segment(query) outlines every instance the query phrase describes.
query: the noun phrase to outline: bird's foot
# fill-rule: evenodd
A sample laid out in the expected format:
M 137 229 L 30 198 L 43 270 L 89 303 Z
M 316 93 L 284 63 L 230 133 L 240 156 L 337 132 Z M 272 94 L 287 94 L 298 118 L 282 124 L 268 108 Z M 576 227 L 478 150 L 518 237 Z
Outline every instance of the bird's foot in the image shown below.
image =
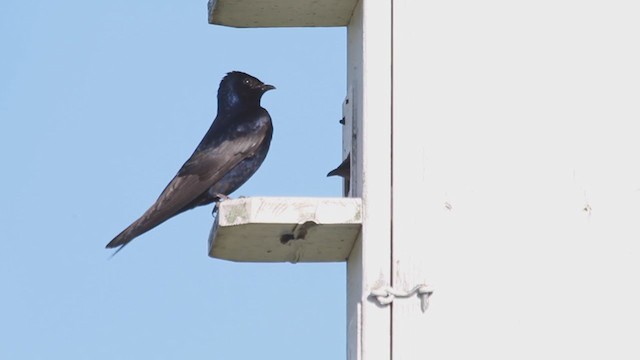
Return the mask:
M 214 201 L 219 202 L 227 200 L 229 200 L 232 198 L 226 194 L 216 193 L 212 195 L 216 200 Z
M 212 216 L 215 217 L 218 212 L 219 203 L 223 201 L 231 199 L 228 195 L 219 193 L 214 193 L 216 194 L 212 194 L 215 199 L 214 207 L 212 211 Z

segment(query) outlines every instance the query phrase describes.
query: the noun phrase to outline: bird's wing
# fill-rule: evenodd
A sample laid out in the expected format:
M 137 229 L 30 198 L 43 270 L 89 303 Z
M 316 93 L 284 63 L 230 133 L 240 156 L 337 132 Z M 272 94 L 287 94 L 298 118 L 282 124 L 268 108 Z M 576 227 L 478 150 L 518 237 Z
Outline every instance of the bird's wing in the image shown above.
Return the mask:
M 268 126 L 263 126 L 260 130 L 237 137 L 220 141 L 214 146 L 195 152 L 166 187 L 153 205 L 137 220 L 107 244 L 107 248 L 111 248 L 124 245 L 137 236 L 153 228 L 177 214 L 180 210 L 194 199 L 206 191 L 229 171 L 245 158 L 253 156 L 267 138 L 270 130 Z
M 267 128 L 258 132 L 230 140 L 224 140 L 214 147 L 195 153 L 182 167 L 174 179 L 169 183 L 156 202 L 158 207 L 171 209 L 177 211 L 194 199 L 206 191 L 245 158 L 253 156 L 265 139 Z

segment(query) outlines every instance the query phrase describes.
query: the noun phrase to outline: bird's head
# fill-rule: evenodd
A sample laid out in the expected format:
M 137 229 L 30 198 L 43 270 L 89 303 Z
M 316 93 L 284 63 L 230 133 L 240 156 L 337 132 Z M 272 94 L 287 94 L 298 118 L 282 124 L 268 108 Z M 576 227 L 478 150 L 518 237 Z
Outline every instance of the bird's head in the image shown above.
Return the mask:
M 258 79 L 248 74 L 237 71 L 231 71 L 221 81 L 218 93 L 219 104 L 222 105 L 222 104 L 232 106 L 236 104 L 239 104 L 243 106 L 252 105 L 259 105 L 261 97 L 265 92 L 276 88 L 275 87 L 264 83 Z

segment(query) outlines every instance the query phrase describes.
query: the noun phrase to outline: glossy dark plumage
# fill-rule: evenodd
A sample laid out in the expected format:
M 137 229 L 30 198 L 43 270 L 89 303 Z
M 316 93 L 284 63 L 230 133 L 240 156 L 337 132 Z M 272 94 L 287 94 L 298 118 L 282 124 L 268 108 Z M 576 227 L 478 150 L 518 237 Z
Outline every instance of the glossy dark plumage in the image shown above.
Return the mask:
M 114 238 L 106 247 L 111 248 L 120 247 L 118 251 L 136 237 L 159 225 L 170 218 L 187 210 L 221 200 L 244 184 L 257 170 L 264 160 L 269 149 L 273 130 L 270 116 L 266 110 L 260 106 L 261 97 L 267 91 L 275 88 L 245 73 L 235 71 L 227 74 L 221 82 L 218 92 L 218 113 L 212 125 L 190 158 L 186 161 L 155 202 L 143 215 Z

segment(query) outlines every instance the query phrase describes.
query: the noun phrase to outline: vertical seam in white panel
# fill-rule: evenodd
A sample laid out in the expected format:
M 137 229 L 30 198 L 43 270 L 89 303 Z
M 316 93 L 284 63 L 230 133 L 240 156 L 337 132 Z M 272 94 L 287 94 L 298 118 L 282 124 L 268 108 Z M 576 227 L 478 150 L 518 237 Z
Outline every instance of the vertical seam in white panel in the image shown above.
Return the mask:
M 394 122 L 394 73 L 393 69 L 394 31 L 394 1 L 390 0 L 390 45 L 390 60 L 389 58 L 390 66 L 389 72 L 390 80 L 390 89 L 389 93 L 390 97 L 390 122 L 389 120 L 390 130 L 389 134 L 390 138 L 390 169 L 389 173 L 390 179 L 390 204 L 389 202 L 390 210 L 390 241 L 389 278 L 390 286 L 394 287 L 394 232 L 393 230 L 394 208 L 393 187 L 394 183 L 393 178 L 394 150 L 394 138 L 393 134 Z M 393 302 L 390 305 L 390 334 L 389 338 L 390 354 L 392 360 L 394 356 L 393 345 L 393 332 L 394 328 L 393 313 Z

